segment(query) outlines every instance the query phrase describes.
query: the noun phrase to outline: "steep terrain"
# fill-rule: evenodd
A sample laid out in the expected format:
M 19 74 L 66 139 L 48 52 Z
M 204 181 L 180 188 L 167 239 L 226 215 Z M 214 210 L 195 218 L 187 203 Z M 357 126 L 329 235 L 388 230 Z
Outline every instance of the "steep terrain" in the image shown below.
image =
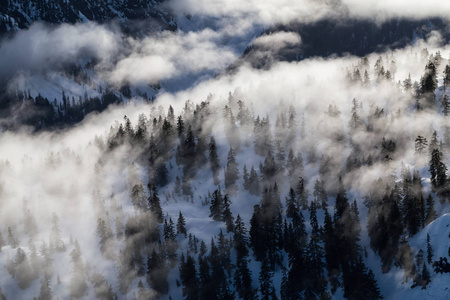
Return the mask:
M 153 25 L 153 31 L 164 29 L 174 30 L 176 26 L 172 16 L 163 8 L 164 0 L 142 1 L 143 0 L 125 1 L 108 1 L 86 0 L 67 1 L 61 0 L 57 1 L 3 0 L 0 3 L 0 33 L 4 33 L 29 28 L 33 23 L 37 21 L 55 24 L 67 23 L 72 24 L 79 22 L 95 21 L 102 23 L 116 19 L 120 20 L 123 26 L 131 32 L 137 28 L 133 26 L 132 20 L 152 20 L 152 22 L 146 22 Z

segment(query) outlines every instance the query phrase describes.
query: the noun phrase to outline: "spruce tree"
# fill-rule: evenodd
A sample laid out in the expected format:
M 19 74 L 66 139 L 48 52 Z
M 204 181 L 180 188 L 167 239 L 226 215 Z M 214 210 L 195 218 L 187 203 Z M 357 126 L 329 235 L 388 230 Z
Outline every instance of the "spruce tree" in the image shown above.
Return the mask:
M 250 194 L 254 195 L 259 196 L 261 192 L 260 181 L 259 177 L 255 170 L 253 166 L 252 165 L 249 177 L 249 187 L 248 187 Z
M 427 261 L 430 265 L 432 262 L 432 261 L 434 253 L 431 243 L 430 235 L 428 233 L 427 236 Z
M 243 170 L 243 182 L 244 180 L 243 184 L 244 190 L 248 190 L 249 188 L 249 174 L 246 166 L 244 163 Z
M 231 147 L 228 154 L 227 165 L 225 169 L 225 188 L 231 192 L 235 192 L 236 188 L 236 182 L 239 178 L 239 174 L 238 163 L 236 162 L 234 150 Z
M 230 200 L 228 194 L 224 196 L 223 203 L 223 208 L 221 214 L 221 220 L 225 221 L 227 232 L 233 232 L 234 230 L 234 222 L 232 214 L 230 208 Z
M 242 257 L 237 259 L 236 266 L 236 270 L 234 274 L 234 279 L 236 290 L 240 298 L 242 298 L 245 300 L 250 300 L 255 299 L 255 291 L 252 287 L 251 271 L 248 266 L 248 261 L 246 257 Z
M 13 231 L 11 227 L 8 227 L 8 244 L 14 249 L 18 247 L 19 243 L 16 237 L 13 232 Z
M 14 263 L 15 265 L 15 269 L 14 276 L 18 283 L 20 289 L 24 290 L 25 289 L 29 287 L 33 280 L 33 273 L 27 256 L 25 252 L 19 247 L 17 249 Z
M 210 266 L 208 260 L 208 259 L 200 257 L 199 256 L 198 262 L 199 260 L 199 275 L 200 297 L 199 299 L 203 300 L 214 299 L 215 295 L 216 297 L 215 292 L 210 272 Z M 204 242 L 202 240 L 203 244 L 204 246 Z
M 426 148 L 428 145 L 426 138 L 423 138 L 425 137 L 419 135 L 415 140 L 415 151 L 421 154 L 425 153 Z
M 337 256 L 338 254 L 336 250 L 338 245 L 336 244 L 338 243 L 336 235 L 334 226 L 331 215 L 325 209 L 324 233 L 324 242 L 325 252 L 326 266 L 330 279 L 338 275 L 340 270 L 339 265 L 339 261 Z
M 422 275 L 421 273 L 421 275 L 423 284 L 422 285 L 422 289 L 425 289 L 428 284 L 429 284 L 430 280 L 430 274 L 427 268 L 425 263 L 423 263 Z
M 214 191 L 211 198 L 210 205 L 210 213 L 209 217 L 210 217 L 215 221 L 222 221 L 223 204 L 224 200 L 221 191 L 220 186 L 219 189 Z
M 150 195 L 148 199 L 148 203 L 149 209 L 154 215 L 159 223 L 163 223 L 163 215 L 157 188 L 156 185 L 149 185 L 148 187 L 150 191 Z
M 263 181 L 264 182 L 270 182 L 277 173 L 278 171 L 276 162 L 271 150 L 269 149 L 264 160 L 264 164 L 260 166 L 261 173 Z
M 218 174 L 219 174 L 220 167 L 220 163 L 219 158 L 217 152 L 217 148 L 215 140 L 213 136 L 210 137 L 209 148 L 209 155 L 210 167 L 212 171 L 213 175 L 214 184 L 217 185 L 219 184 Z
M 180 210 L 179 215 L 176 226 L 177 228 L 177 234 L 184 234 L 185 238 L 187 236 L 186 225 L 186 221 Z
M 290 188 L 289 197 L 286 197 L 286 217 L 291 218 L 292 218 L 296 217 L 299 213 L 295 192 L 293 188 Z
M 443 73 L 444 73 L 443 79 L 444 87 L 444 93 L 446 88 L 450 82 L 450 66 L 448 65 L 446 65 Z
M 104 255 L 106 250 L 107 250 L 109 239 L 113 237 L 113 235 L 112 231 L 110 227 L 102 218 L 98 218 L 97 223 L 97 227 L 96 232 L 100 240 L 99 242 L 100 244 L 100 252 Z
M 437 189 L 444 186 L 446 182 L 446 174 L 447 168 L 445 164 L 443 162 L 443 156 L 442 152 L 438 151 L 440 150 L 436 148 L 432 150 L 429 170 L 431 175 L 431 182 L 433 189 Z
M 177 119 L 177 133 L 180 140 L 181 141 L 184 134 L 185 126 L 182 116 L 180 114 Z
M 248 254 L 248 241 L 247 230 L 243 221 L 239 214 L 238 213 L 234 226 L 235 229 L 233 237 L 233 242 L 236 252 L 238 258 L 243 258 L 247 256 Z
M 317 179 L 314 186 L 314 190 L 313 194 L 316 204 L 317 208 L 321 207 L 321 208 L 325 210 L 327 208 L 328 204 L 328 198 L 327 194 L 325 190 L 324 183 L 322 180 L 318 179 Z
M 160 253 L 154 247 L 151 254 L 147 261 L 147 274 L 146 279 L 151 288 L 161 295 L 167 293 L 169 288 L 169 283 L 168 285 L 167 277 L 169 270 L 168 266 L 166 265 L 166 261 L 164 257 L 164 253 Z
M 429 194 L 427 198 L 426 203 L 427 208 L 426 210 L 425 225 L 427 225 L 436 219 L 437 216 L 436 211 L 434 207 L 434 200 L 431 194 Z
M 306 260 L 306 264 L 308 272 L 308 279 L 306 286 L 306 293 L 312 295 L 320 295 L 324 293 L 326 286 L 326 281 L 324 278 L 323 270 L 325 266 L 324 261 L 324 251 L 321 240 L 321 230 L 319 227 L 317 219 L 315 202 L 312 202 L 310 206 L 310 224 L 312 229 L 309 243 L 306 248 L 305 254 Z
M 270 300 L 274 298 L 270 297 L 273 295 L 274 288 L 272 280 L 273 274 L 273 273 L 270 267 L 269 261 L 265 258 L 262 262 L 259 276 L 261 300 Z
M 447 117 L 450 115 L 450 98 L 445 93 L 443 100 L 442 99 L 443 114 L 446 118 Z
M 296 192 L 298 200 L 299 208 L 303 209 L 301 210 L 306 210 L 308 207 L 308 194 L 309 194 L 305 186 L 306 184 L 304 178 L 300 177 L 296 188 Z
M 52 298 L 52 291 L 50 285 L 50 278 L 44 275 L 41 279 L 40 282 L 41 284 L 39 296 L 39 300 L 51 300 Z M 2 299 L 1 296 L 0 299 Z
M 192 256 L 188 255 L 186 259 L 182 256 L 180 263 L 180 278 L 182 282 L 183 286 L 183 296 L 185 300 L 195 300 L 199 299 L 199 284 L 197 275 L 197 271 L 195 265 L 195 261 Z
M 174 241 L 176 236 L 174 226 L 174 224 L 171 218 L 170 218 L 168 223 L 166 218 L 166 220 L 164 220 L 163 233 L 165 240 L 169 240 Z

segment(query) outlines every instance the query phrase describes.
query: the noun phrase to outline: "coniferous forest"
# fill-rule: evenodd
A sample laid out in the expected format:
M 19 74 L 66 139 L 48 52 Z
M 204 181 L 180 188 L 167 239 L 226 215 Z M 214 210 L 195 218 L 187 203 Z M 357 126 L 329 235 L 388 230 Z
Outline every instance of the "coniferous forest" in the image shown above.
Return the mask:
M 351 0 L 339 4 L 325 1 L 320 7 L 340 12 L 305 22 L 303 14 L 276 15 L 255 4 L 250 12 L 269 13 L 270 21 L 253 21 L 252 33 L 228 23 L 231 14 L 250 13 L 243 7 L 223 8 L 222 16 L 211 12 L 218 7 L 187 7 L 176 1 L 93 2 L 82 12 L 79 1 L 50 4 L 44 1 L 6 1 L 0 15 L 9 34 L 0 40 L 0 131 L 0 299 L 255 299 L 443 299 L 447 297 L 450 266 L 450 55 L 444 17 L 433 27 L 435 10 L 425 10 L 427 17 L 408 22 L 406 14 L 399 24 L 408 29 L 427 21 L 428 27 L 417 27 L 410 41 L 399 31 L 390 35 L 395 9 L 387 4 L 377 39 L 360 28 L 356 39 L 345 26 L 333 28 L 336 35 L 360 45 L 352 51 L 343 50 L 342 45 L 302 42 L 302 34 L 310 39 L 320 27 L 353 13 L 357 25 L 360 18 L 374 30 L 376 22 L 353 8 Z M 172 19 L 153 37 L 143 25 Z M 390 36 L 385 48 L 366 46 L 358 38 L 369 45 Z M 315 4 L 305 2 L 307 12 L 317 12 Z M 121 25 L 108 24 L 111 13 Z M 249 34 L 257 32 L 246 44 L 241 41 Z M 33 23 L 33 19 L 59 24 Z

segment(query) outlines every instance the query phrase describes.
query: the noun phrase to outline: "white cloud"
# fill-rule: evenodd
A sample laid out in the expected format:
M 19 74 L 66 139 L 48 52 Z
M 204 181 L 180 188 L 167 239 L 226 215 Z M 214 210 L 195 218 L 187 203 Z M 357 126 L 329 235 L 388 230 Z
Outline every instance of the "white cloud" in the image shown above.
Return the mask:
M 298 45 L 301 43 L 301 39 L 298 33 L 281 31 L 281 32 L 272 33 L 274 34 L 263 35 L 259 37 L 254 40 L 253 44 L 260 47 L 277 51 L 288 46 Z
M 109 74 L 106 71 L 106 76 L 116 83 L 120 83 L 128 80 L 134 83 L 143 83 L 166 79 L 172 77 L 179 76 L 186 73 L 193 73 L 205 71 L 215 71 L 222 70 L 236 59 L 236 55 L 231 48 L 218 46 L 220 35 L 210 29 L 205 29 L 198 32 L 165 32 L 139 40 L 131 39 L 126 42 L 131 46 L 131 54 L 118 61 L 117 65 L 113 67 Z
M 416 0 L 368 0 L 364 1 L 354 0 L 342 0 L 343 4 L 347 5 L 350 13 L 354 16 L 366 18 L 374 18 L 380 20 L 391 18 L 403 17 L 406 18 L 422 18 L 437 17 L 450 18 L 450 1 L 430 0 L 426 1 Z
M 4 40 L 0 43 L 0 77 L 9 76 L 20 70 L 30 70 L 37 71 L 52 68 L 67 63 L 73 62 L 83 56 L 97 59 L 107 61 L 111 59 L 118 49 L 119 41 L 117 34 L 113 29 L 93 23 L 79 24 L 72 25 L 64 24 L 54 27 L 47 26 L 40 23 L 36 23 L 26 30 L 18 32 L 13 38 Z
M 232 0 L 213 1 L 201 0 L 172 0 L 170 3 L 173 8 L 180 13 L 187 12 L 204 16 L 210 16 L 218 18 L 225 18 L 248 19 L 254 24 L 260 24 L 268 26 L 280 23 L 283 24 L 289 24 L 290 22 L 309 23 L 326 18 L 335 17 L 342 17 L 346 18 L 349 16 L 360 18 L 374 19 L 378 21 L 382 21 L 387 19 L 401 17 L 409 18 L 450 17 L 450 2 L 437 0 L 424 1 L 418 0 L 401 0 L 397 1 L 381 0 L 320 0 L 316 1 L 312 0 L 300 0 L 296 1 L 284 0 L 277 1 L 269 0 L 250 0 L 246 1 Z

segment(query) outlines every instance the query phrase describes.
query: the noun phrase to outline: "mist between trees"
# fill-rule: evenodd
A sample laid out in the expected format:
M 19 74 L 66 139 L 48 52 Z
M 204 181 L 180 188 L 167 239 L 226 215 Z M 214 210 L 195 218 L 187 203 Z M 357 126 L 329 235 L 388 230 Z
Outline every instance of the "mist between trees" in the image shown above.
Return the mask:
M 300 296 L 329 298 L 336 291 L 351 299 L 360 299 L 361 295 L 375 300 L 381 296 L 376 279 L 393 268 L 402 270 L 404 279 L 412 278 L 417 285 L 427 286 L 434 258 L 424 261 L 416 258 L 407 241 L 436 217 L 448 211 L 449 181 L 447 170 L 450 146 L 447 85 L 450 81 L 449 48 L 423 43 L 415 47 L 358 58 L 310 59 L 293 63 L 276 63 L 268 70 L 256 70 L 244 65 L 232 75 L 222 75 L 202 82 L 192 89 L 173 94 L 163 93 L 150 104 L 134 101 L 124 105 L 111 106 L 101 113 L 89 115 L 78 125 L 69 130 L 32 133 L 27 127 L 14 132 L 6 131 L 0 136 L 1 170 L 0 222 L 2 271 L 1 288 L 9 299 L 19 290 L 27 297 L 96 297 L 107 299 L 128 295 L 142 299 L 183 296 L 187 299 L 273 298 L 294 299 Z M 382 271 L 375 276 L 364 261 L 371 250 L 379 256 Z

